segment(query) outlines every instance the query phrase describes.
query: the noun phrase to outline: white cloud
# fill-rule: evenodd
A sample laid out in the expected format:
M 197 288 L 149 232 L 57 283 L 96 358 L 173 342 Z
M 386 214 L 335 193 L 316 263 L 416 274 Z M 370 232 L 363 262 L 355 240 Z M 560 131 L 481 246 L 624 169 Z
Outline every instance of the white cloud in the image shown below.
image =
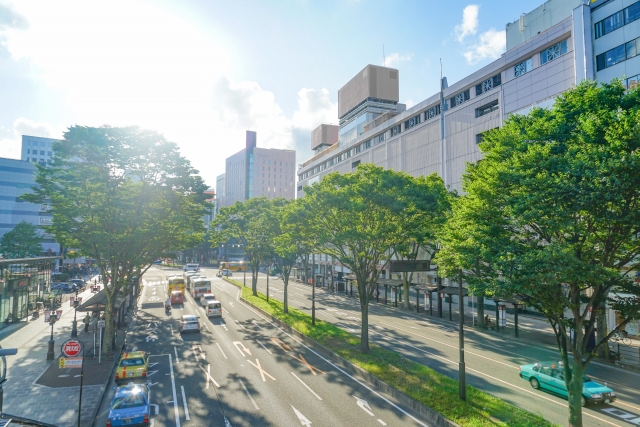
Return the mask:
M 469 64 L 474 64 L 486 58 L 495 59 L 499 58 L 506 48 L 506 31 L 497 31 L 492 28 L 480 35 L 478 43 L 472 46 L 463 54 Z
M 398 64 L 402 62 L 409 61 L 410 61 L 413 55 L 414 54 L 401 55 L 397 53 L 392 53 L 388 55 L 387 54 L 384 60 L 381 64 L 387 67 L 397 67 Z
M 21 157 L 21 153 L 22 135 L 26 135 L 58 139 L 62 138 L 63 131 L 62 127 L 57 127 L 47 123 L 37 122 L 21 117 L 14 121 L 13 126 L 13 132 L 8 132 L 10 136 L 0 139 L 0 157 L 18 159 Z
M 479 5 L 472 4 L 465 7 L 463 11 L 463 19 L 461 24 L 456 26 L 455 29 L 456 38 L 458 42 L 463 42 L 466 36 L 471 35 L 475 35 L 477 31 L 478 25 L 478 21 Z

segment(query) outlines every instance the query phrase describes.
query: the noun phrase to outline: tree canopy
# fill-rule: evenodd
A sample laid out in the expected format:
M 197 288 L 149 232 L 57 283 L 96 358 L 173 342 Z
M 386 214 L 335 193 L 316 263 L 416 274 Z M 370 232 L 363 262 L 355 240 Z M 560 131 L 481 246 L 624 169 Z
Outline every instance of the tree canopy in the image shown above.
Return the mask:
M 4 258 L 25 258 L 29 257 L 40 256 L 43 251 L 42 244 L 43 238 L 38 233 L 38 227 L 23 220 L 15 226 L 14 229 L 4 234 L 0 242 L 0 252 Z
M 619 81 L 599 86 L 593 82 L 585 82 L 558 97 L 552 109 L 535 109 L 526 116 L 510 116 L 503 128 L 488 132 L 480 146 L 485 159 L 469 167 L 463 179 L 463 187 L 467 194 L 454 204 L 453 212 L 441 236 L 443 248 L 436 258 L 444 276 L 455 276 L 462 268 L 471 289 L 499 296 L 515 295 L 545 315 L 554 329 L 565 370 L 565 380 L 569 393 L 569 425 L 582 426 L 581 400 L 583 371 L 597 353 L 587 349 L 588 338 L 596 326 L 596 317 L 606 305 L 619 314 L 620 323 L 614 330 L 606 331 L 604 320 L 598 322 L 597 346 L 603 347 L 614 332 L 640 317 L 640 288 L 629 274 L 640 267 L 640 208 L 640 92 L 636 90 L 627 92 Z M 569 338 L 573 329 L 574 341 Z

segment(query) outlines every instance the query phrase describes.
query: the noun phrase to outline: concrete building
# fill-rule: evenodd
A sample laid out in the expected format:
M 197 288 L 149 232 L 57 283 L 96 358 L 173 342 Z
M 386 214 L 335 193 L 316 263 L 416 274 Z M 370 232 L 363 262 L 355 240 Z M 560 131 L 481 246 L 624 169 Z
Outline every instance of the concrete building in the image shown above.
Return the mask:
M 48 211 L 48 206 L 44 204 L 34 204 L 19 200 L 19 196 L 29 192 L 31 187 L 35 185 L 36 168 L 30 161 L 13 159 L 0 158 L 0 237 L 12 230 L 19 222 L 25 221 L 39 227 L 52 224 L 52 216 Z M 40 229 L 40 234 L 44 237 L 43 244 L 43 255 L 55 256 L 60 254 L 60 245 L 53 240 L 51 235 Z
M 257 147 L 257 137 L 256 132 L 246 131 L 246 144 L 244 149 L 226 159 L 224 182 L 224 193 L 220 207 L 233 205 L 237 201 L 243 201 L 253 197 L 263 197 L 272 198 L 281 197 L 287 199 L 295 199 L 295 150 L 267 149 Z
M 225 195 L 225 174 L 221 174 L 216 177 L 216 185 L 215 189 L 216 193 L 216 199 L 215 203 L 214 216 L 218 211 L 220 206 L 225 206 L 221 203 L 223 203 Z
M 51 163 L 53 154 L 52 148 L 52 144 L 60 141 L 55 139 L 23 135 L 22 139 L 21 160 L 27 161 L 44 165 Z

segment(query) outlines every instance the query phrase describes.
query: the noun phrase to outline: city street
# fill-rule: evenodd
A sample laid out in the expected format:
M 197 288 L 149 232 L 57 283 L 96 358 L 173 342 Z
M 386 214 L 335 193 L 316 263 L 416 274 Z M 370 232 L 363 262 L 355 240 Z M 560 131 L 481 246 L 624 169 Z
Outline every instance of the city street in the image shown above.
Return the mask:
M 140 308 L 127 338 L 127 348 L 151 352 L 149 380 L 151 386 L 152 420 L 154 426 L 206 425 L 243 426 L 292 426 L 296 425 L 331 426 L 345 425 L 356 426 L 384 425 L 395 426 L 427 426 L 418 416 L 340 369 L 239 301 L 239 288 L 213 277 L 213 291 L 222 304 L 224 317 L 208 319 L 200 306 L 189 295 L 183 307 L 175 307 L 169 316 L 164 310 L 166 295 L 165 277 L 177 270 L 152 268 L 144 276 L 144 290 L 140 300 Z M 179 335 L 178 320 L 184 314 L 200 315 L 201 332 Z M 115 384 L 111 383 L 103 402 L 95 425 L 104 425 Z M 206 270 L 206 276 L 214 276 L 214 270 Z
M 533 388 L 519 377 L 519 365 L 557 359 L 557 350 L 551 346 L 539 345 L 509 336 L 480 333 L 468 327 L 465 332 L 465 352 L 467 383 L 524 409 L 541 415 L 553 422 L 564 425 L 567 421 L 568 411 L 566 399 Z M 453 378 L 458 377 L 458 341 L 457 324 L 429 316 L 425 313 L 406 312 L 398 308 L 378 304 L 373 301 L 369 309 L 370 338 L 373 343 L 391 349 Z M 640 375 L 604 364 L 592 363 L 588 370 L 588 375 L 601 384 L 607 383 L 618 394 L 618 400 L 611 405 L 584 407 L 584 426 L 617 426 L 638 425 L 640 421 L 640 392 L 637 387 Z M 335 324 L 355 334 L 360 334 L 360 316 L 359 303 L 355 297 L 348 297 L 343 293 L 332 293 L 323 288 L 316 288 L 316 313 L 318 318 Z M 311 314 L 311 287 L 290 281 L 289 288 L 289 305 Z M 269 288 L 271 298 L 283 300 L 283 282 L 271 277 Z M 266 294 L 266 276 L 262 273 L 258 282 L 258 291 Z M 233 279 L 243 282 L 242 273 L 235 273 Z M 251 276 L 247 273 L 247 286 Z

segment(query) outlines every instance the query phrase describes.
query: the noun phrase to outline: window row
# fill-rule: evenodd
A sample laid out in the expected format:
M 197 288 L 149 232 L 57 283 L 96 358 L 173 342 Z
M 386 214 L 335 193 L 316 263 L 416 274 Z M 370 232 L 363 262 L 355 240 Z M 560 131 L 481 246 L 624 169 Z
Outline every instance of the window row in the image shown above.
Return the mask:
M 636 56 L 640 53 L 640 38 L 638 38 L 616 47 L 608 51 L 596 56 L 596 63 L 597 71 L 599 71 L 619 63 Z
M 476 96 L 478 96 L 500 85 L 501 85 L 501 73 L 487 79 L 481 83 L 476 86 Z
M 38 150 L 34 149 L 33 150 L 27 149 L 27 154 L 29 154 L 38 155 Z M 39 153 L 39 155 L 44 156 L 45 155 L 45 151 L 44 150 L 40 150 Z M 52 156 L 52 151 L 47 151 L 47 155 L 50 156 Z
M 594 31 L 596 39 L 605 35 L 615 30 L 640 18 L 640 2 L 636 2 L 628 7 L 598 22 L 594 26 Z
M 499 106 L 498 105 L 498 101 L 497 99 L 493 101 L 476 109 L 475 112 L 475 117 L 477 118 L 490 113 L 494 111 L 498 110 Z

